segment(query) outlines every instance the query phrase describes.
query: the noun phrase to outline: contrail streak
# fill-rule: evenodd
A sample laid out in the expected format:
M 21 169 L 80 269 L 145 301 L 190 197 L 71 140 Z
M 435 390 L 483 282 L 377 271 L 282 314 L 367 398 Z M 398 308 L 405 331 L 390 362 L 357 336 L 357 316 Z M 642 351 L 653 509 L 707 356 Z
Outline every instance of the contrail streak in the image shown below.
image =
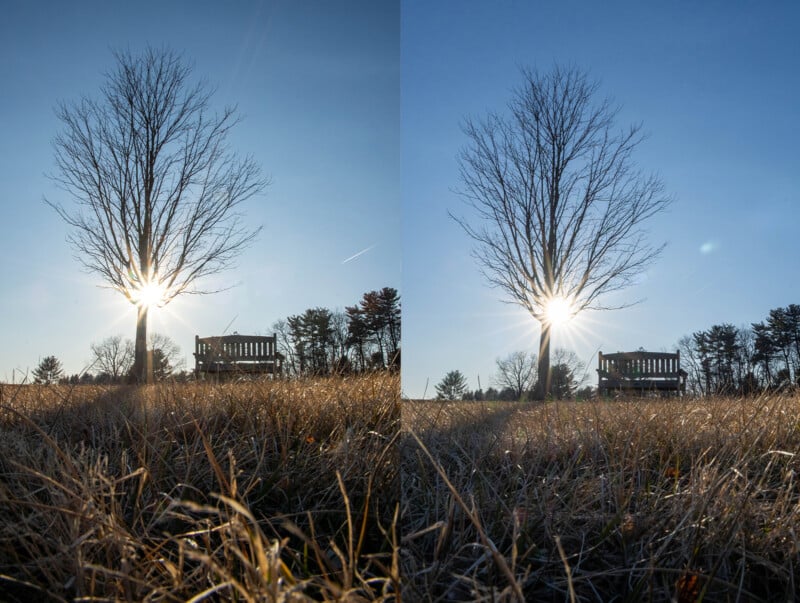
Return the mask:
M 341 262 L 342 266 L 343 265 L 355 259 L 371 250 L 376 246 L 372 245 L 360 251 L 346 259 Z

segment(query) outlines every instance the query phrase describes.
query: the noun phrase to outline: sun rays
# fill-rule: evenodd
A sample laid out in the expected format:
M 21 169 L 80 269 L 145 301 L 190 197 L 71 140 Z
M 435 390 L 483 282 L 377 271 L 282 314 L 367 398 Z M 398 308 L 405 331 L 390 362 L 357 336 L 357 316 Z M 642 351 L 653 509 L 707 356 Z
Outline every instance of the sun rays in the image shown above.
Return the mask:
M 571 300 L 561 296 L 554 296 L 547 301 L 544 308 L 544 320 L 552 326 L 558 328 L 566 325 L 575 317 L 575 309 Z
M 166 303 L 166 288 L 163 283 L 154 280 L 145 283 L 131 292 L 132 299 L 135 304 L 150 309 L 157 307 L 163 307 Z

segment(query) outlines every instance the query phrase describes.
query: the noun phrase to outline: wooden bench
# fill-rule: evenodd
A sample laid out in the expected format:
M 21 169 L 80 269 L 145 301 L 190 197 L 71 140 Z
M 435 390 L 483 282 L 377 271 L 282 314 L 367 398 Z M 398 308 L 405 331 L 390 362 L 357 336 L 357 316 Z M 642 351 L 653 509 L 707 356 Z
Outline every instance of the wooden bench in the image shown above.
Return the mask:
M 240 374 L 262 374 L 281 375 L 282 369 L 283 355 L 276 351 L 276 336 L 250 336 L 234 334 L 233 335 L 201 338 L 196 335 L 195 342 L 195 377 L 213 375 L 219 377 Z
M 637 392 L 641 394 L 651 392 L 680 394 L 685 392 L 687 373 L 680 368 L 680 353 L 663 353 L 641 351 L 610 354 L 598 353 L 598 395 L 608 394 L 613 391 Z

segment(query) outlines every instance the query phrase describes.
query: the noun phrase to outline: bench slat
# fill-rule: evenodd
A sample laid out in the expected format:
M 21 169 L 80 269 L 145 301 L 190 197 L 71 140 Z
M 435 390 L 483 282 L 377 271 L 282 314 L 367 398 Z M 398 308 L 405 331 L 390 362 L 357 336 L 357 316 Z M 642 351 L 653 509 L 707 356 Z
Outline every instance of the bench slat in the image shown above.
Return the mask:
M 210 373 L 218 374 L 236 372 L 278 374 L 282 372 L 282 366 L 283 356 L 277 352 L 277 336 L 252 336 L 235 334 L 226 336 L 217 336 L 201 338 L 196 335 L 195 342 L 195 374 Z
M 609 392 L 613 390 L 651 390 L 680 392 L 685 390 L 685 381 L 686 373 L 680 369 L 680 352 L 673 353 L 637 351 L 611 354 L 598 353 L 598 392 L 602 395 L 603 391 Z

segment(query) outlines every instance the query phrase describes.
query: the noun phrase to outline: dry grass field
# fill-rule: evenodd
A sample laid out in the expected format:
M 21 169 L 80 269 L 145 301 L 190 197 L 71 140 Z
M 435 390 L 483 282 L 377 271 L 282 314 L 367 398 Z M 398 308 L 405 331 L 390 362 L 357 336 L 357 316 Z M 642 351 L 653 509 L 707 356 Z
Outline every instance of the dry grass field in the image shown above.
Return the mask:
M 0 395 L 0 601 L 218 601 L 395 600 L 399 587 L 399 473 L 397 460 L 400 413 L 398 375 L 374 375 L 366 377 L 231 385 L 167 385 L 136 389 L 119 387 L 3 386 Z
M 534 404 L 400 401 L 396 374 L 354 378 L 224 385 L 165 385 L 148 388 L 3 386 L 0 401 L 0 601 L 632 601 L 793 601 L 800 597 L 798 547 L 800 524 L 800 399 L 788 396 L 697 400 L 658 399 Z
M 587 402 L 553 402 L 548 404 L 403 402 L 401 552 L 404 599 L 411 601 L 680 601 L 800 601 L 800 398 L 766 395 L 756 399 L 651 399 Z

